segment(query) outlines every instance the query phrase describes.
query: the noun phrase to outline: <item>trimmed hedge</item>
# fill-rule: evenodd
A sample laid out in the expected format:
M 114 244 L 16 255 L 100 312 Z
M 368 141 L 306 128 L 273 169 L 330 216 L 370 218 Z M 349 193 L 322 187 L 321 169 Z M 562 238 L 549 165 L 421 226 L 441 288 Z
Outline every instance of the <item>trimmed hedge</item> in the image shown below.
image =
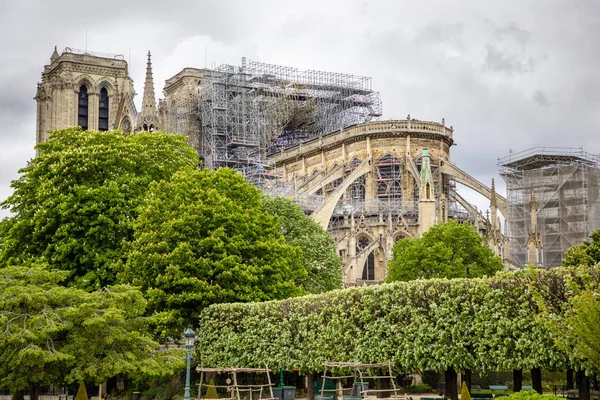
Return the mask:
M 272 302 L 223 304 L 210 306 L 202 313 L 198 352 L 205 367 L 261 367 L 267 364 L 272 368 L 298 368 L 304 372 L 322 371 L 324 362 L 379 362 L 391 360 L 396 371 L 415 372 L 430 368 L 441 372 L 451 367 L 457 370 L 501 370 L 541 368 L 548 370 L 561 370 L 568 364 L 578 367 L 578 360 L 571 359 L 554 345 L 552 334 L 539 314 L 541 310 L 559 315 L 572 292 L 572 285 L 583 286 L 584 282 L 600 282 L 600 267 L 575 267 L 550 270 L 525 270 L 514 273 L 501 273 L 491 278 L 471 279 L 442 279 L 420 280 L 348 289 Z

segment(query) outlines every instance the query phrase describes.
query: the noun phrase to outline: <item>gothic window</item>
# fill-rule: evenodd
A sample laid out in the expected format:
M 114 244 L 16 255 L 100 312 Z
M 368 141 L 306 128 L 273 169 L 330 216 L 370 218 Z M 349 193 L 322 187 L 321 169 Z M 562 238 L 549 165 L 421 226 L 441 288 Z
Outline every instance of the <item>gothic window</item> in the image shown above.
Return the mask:
M 375 260 L 374 251 L 372 251 L 367 258 L 365 262 L 362 275 L 362 279 L 365 280 L 374 280 L 375 278 Z
M 350 186 L 347 193 L 348 198 L 353 201 L 357 201 L 361 202 L 365 201 L 366 187 L 365 181 L 365 177 L 366 176 L 362 175 L 355 180 Z M 344 171 L 346 177 L 351 174 L 354 169 L 356 169 L 361 162 L 361 160 L 357 159 L 353 159 L 350 165 Z
M 108 93 L 106 88 L 102 88 L 100 92 L 99 112 L 99 116 L 98 127 L 99 131 L 108 131 L 108 125 L 109 103 L 109 98 Z
M 78 103 L 78 125 L 82 127 L 83 131 L 88 129 L 88 93 L 86 85 L 82 85 L 79 90 Z
M 358 239 L 356 249 L 356 254 L 358 254 L 368 247 L 369 243 L 370 242 L 368 237 L 364 236 L 362 236 Z

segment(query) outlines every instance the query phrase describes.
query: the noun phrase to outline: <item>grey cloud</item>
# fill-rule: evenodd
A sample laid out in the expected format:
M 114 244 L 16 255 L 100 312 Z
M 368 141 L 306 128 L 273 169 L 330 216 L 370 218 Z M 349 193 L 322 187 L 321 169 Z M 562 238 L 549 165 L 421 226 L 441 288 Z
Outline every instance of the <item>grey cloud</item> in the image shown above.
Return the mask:
M 504 27 L 495 26 L 495 36 L 500 39 L 511 38 L 518 42 L 521 46 L 525 46 L 529 41 L 531 37 L 531 32 L 527 30 L 520 28 L 519 24 L 515 22 L 511 22 Z
M 537 61 L 533 56 L 517 56 L 509 53 L 509 52 L 500 50 L 496 45 L 488 43 L 486 47 L 487 54 L 483 68 L 489 70 L 496 72 L 503 72 L 509 74 L 532 72 L 534 71 Z
M 438 20 L 430 24 L 418 34 L 416 41 L 418 42 L 433 43 L 433 44 L 440 43 L 452 44 L 460 48 L 464 48 L 464 44 L 462 39 L 464 32 L 464 23 L 446 23 L 448 22 Z
M 551 104 L 544 92 L 538 90 L 534 93 L 533 98 L 534 102 L 540 106 L 541 106 L 545 107 L 550 105 Z

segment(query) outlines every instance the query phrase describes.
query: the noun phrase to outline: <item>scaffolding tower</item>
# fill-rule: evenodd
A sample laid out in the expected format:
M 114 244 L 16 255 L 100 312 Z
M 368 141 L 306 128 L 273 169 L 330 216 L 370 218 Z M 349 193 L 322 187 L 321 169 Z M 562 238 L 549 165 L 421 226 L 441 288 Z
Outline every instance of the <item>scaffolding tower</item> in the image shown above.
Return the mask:
M 199 153 L 206 167 L 213 169 L 228 167 L 238 170 L 252 183 L 259 186 L 275 177 L 267 163 L 267 153 L 282 150 L 355 124 L 375 120 L 381 116 L 381 102 L 378 93 L 371 89 L 371 78 L 324 71 L 301 71 L 295 68 L 243 60 L 241 66 L 222 65 L 212 70 L 205 69 L 194 107 L 187 107 L 188 112 L 175 116 L 176 119 L 198 121 L 199 143 Z
M 560 266 L 567 250 L 572 246 L 581 244 L 594 231 L 600 228 L 600 205 L 599 201 L 600 173 L 600 157 L 586 152 L 581 149 L 544 147 L 546 148 L 534 148 L 499 159 L 500 173 L 507 185 L 508 220 L 511 260 L 521 266 L 527 263 L 527 242 L 531 228 L 531 210 L 532 194 L 536 203 L 537 213 L 537 229 L 542 238 L 541 265 L 546 268 Z

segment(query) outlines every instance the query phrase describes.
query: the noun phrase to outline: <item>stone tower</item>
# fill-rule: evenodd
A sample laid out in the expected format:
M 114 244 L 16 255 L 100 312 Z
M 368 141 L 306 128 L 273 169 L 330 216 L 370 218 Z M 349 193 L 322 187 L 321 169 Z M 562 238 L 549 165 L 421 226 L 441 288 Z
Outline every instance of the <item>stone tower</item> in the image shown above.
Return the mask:
M 37 103 L 36 143 L 42 143 L 48 140 L 48 131 L 80 125 L 84 130 L 108 130 L 119 129 L 131 133 L 136 113 L 133 97 L 134 93 L 133 82 L 129 76 L 127 63 L 122 55 L 100 55 L 89 52 L 67 48 L 60 55 L 55 47 L 50 59 L 50 63 L 44 67 L 41 81 L 37 86 L 35 99 Z
M 421 181 L 419 189 L 419 236 L 420 236 L 434 225 L 436 224 L 436 204 L 434 192 L 434 184 L 431 170 L 430 161 L 429 150 L 425 147 L 422 152 Z
M 142 109 L 137 121 L 136 131 L 142 130 L 145 131 L 153 131 L 157 129 L 158 125 L 158 119 L 154 88 L 151 58 L 151 54 L 148 50 L 148 56 L 143 96 Z
M 526 244 L 527 250 L 527 263 L 540 267 L 543 265 L 543 261 L 540 256 L 542 253 L 543 243 L 540 232 L 538 231 L 537 222 L 537 214 L 538 212 L 535 197 L 534 187 L 532 185 L 531 190 L 530 215 L 530 230 Z

